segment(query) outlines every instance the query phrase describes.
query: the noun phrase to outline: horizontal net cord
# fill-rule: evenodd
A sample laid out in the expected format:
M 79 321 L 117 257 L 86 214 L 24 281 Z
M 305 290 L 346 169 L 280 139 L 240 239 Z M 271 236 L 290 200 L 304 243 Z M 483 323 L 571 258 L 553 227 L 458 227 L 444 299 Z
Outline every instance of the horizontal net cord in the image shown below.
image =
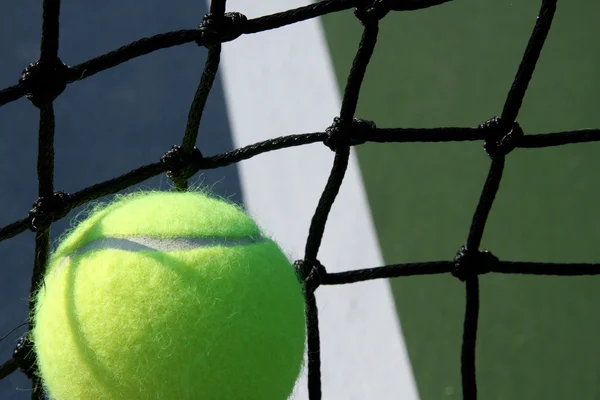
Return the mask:
M 356 136 L 360 142 L 351 146 L 369 142 L 378 143 L 439 142 L 478 141 L 484 140 L 488 133 L 485 128 L 376 128 L 364 133 L 359 132 Z M 325 142 L 329 136 L 326 132 L 311 133 L 285 136 L 263 141 L 228 152 L 206 157 L 199 154 L 192 156 L 197 158 L 194 164 L 197 171 L 219 168 L 231 165 L 267 152 L 304 145 Z M 115 194 L 122 190 L 168 171 L 169 167 L 162 162 L 157 162 L 136 169 L 120 176 L 91 186 L 69 195 L 68 212 L 90 201 L 109 195 Z M 519 148 L 539 148 L 559 146 L 571 144 L 600 141 L 600 129 L 577 130 L 544 134 L 525 135 L 517 146 Z M 31 216 L 14 222 L 0 228 L 0 241 L 6 240 L 30 228 L 31 224 Z

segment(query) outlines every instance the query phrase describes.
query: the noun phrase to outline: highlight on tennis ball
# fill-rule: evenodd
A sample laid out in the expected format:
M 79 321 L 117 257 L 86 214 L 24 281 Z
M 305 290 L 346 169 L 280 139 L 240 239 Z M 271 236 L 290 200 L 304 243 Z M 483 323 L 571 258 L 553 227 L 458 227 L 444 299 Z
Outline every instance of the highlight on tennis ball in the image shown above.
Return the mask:
M 43 283 L 35 295 L 33 340 L 38 359 L 38 371 L 48 395 L 55 400 L 88 399 L 115 399 L 284 400 L 291 394 L 302 367 L 305 344 L 305 317 L 303 288 L 291 263 L 274 241 L 264 236 L 255 222 L 238 206 L 198 192 L 142 192 L 118 197 L 116 201 L 97 208 L 65 237 L 50 258 Z

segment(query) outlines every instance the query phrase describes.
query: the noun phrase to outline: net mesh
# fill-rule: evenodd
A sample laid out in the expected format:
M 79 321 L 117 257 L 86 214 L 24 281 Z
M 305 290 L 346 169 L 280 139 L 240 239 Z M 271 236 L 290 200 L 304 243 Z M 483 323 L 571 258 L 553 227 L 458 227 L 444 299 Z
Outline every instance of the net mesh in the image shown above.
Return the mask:
M 74 66 L 66 66 L 58 57 L 60 0 L 44 0 L 40 59 L 24 70 L 18 84 L 0 91 L 0 106 L 25 96 L 39 109 L 38 198 L 27 216 L 0 229 L 0 242 L 28 230 L 35 232 L 35 257 L 30 291 L 34 292 L 41 282 L 50 247 L 50 228 L 52 223 L 65 217 L 70 211 L 95 199 L 121 191 L 165 172 L 180 191 L 186 190 L 188 180 L 199 171 L 222 167 L 272 151 L 319 142 L 325 143 L 335 154 L 333 166 L 311 222 L 303 259 L 296 261 L 295 266 L 306 283 L 308 358 L 308 392 L 311 400 L 321 399 L 319 320 L 315 291 L 319 286 L 346 284 L 374 279 L 433 274 L 451 274 L 466 284 L 466 303 L 460 364 L 464 399 L 477 399 L 475 357 L 479 308 L 479 275 L 489 273 L 571 276 L 600 274 L 597 263 L 546 263 L 503 261 L 488 251 L 479 250 L 484 229 L 502 177 L 506 155 L 516 148 L 539 148 L 600 140 L 600 128 L 531 135 L 525 135 L 517 121 L 518 113 L 555 14 L 557 0 L 543 0 L 536 22 L 500 115 L 486 121 L 477 127 L 449 127 L 425 129 L 404 128 L 380 129 L 372 122 L 355 118 L 361 85 L 377 42 L 379 21 L 389 13 L 422 9 L 446 3 L 451 0 L 327 0 L 283 12 L 252 19 L 235 12 L 225 12 L 226 0 L 212 0 L 209 12 L 197 29 L 173 31 L 145 38 Z M 446 142 L 451 141 L 481 141 L 492 162 L 465 242 L 453 260 L 389 265 L 330 274 L 318 259 L 318 253 L 328 216 L 344 178 L 351 147 L 368 142 Z M 222 43 L 234 40 L 240 36 L 269 30 L 351 8 L 364 28 L 344 91 L 340 113 L 323 132 L 283 136 L 212 156 L 205 155 L 195 145 L 203 111 L 219 66 Z M 175 145 L 157 162 L 73 193 L 57 192 L 54 187 L 54 136 L 55 130 L 53 102 L 68 85 L 153 51 L 192 42 L 209 49 L 204 70 L 190 109 L 184 136 L 180 145 Z M 19 369 L 33 381 L 32 399 L 44 399 L 44 394 L 35 370 L 35 355 L 27 333 L 20 340 L 11 359 L 0 366 L 0 379 Z

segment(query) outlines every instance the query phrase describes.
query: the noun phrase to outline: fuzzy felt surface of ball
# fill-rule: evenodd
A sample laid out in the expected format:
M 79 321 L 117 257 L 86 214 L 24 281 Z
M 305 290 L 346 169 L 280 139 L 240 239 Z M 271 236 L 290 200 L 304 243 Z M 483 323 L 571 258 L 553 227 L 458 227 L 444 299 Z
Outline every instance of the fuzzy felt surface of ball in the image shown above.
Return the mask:
M 254 221 L 238 206 L 198 192 L 139 192 L 118 197 L 114 202 L 97 207 L 65 236 L 50 258 L 42 284 L 36 294 L 32 337 L 38 360 L 38 370 L 47 394 L 54 400 L 114 399 L 282 400 L 289 398 L 302 367 L 305 342 L 304 298 L 301 284 L 291 263 L 276 243 L 264 235 Z

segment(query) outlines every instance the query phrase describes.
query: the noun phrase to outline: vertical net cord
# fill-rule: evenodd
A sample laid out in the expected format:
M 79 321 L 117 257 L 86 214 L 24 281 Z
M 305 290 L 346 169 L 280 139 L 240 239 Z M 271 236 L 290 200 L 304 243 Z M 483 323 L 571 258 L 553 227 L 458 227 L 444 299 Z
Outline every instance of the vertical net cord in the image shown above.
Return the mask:
M 461 371 L 464 400 L 477 400 L 476 364 L 476 347 L 479 305 L 479 290 L 478 273 L 477 269 L 480 265 L 472 264 L 467 266 L 470 270 L 466 272 L 466 304 L 461 355 Z M 481 243 L 485 226 L 501 181 L 504 164 L 504 156 L 493 160 L 478 204 L 475 211 L 465 247 L 467 252 L 477 252 Z
M 200 82 L 195 93 L 188 115 L 184 137 L 182 141 L 182 150 L 186 153 L 191 154 L 197 143 L 197 139 L 200 124 L 207 100 L 213 86 L 218 70 L 222 46 L 220 42 L 208 47 L 208 54 L 201 77 Z M 223 19 L 226 6 L 226 0 L 212 0 L 210 6 L 210 16 L 216 20 Z M 178 191 L 183 191 L 187 190 L 188 184 L 187 176 L 180 179 L 171 177 Z
M 546 39 L 549 33 L 552 22 L 556 9 L 558 0 L 543 0 L 533 31 L 525 50 L 524 55 L 517 71 L 515 78 L 507 96 L 502 113 L 502 118 L 509 123 L 515 121 L 523 101 L 527 89 L 538 61 Z
M 205 108 L 208 97 L 216 77 L 220 60 L 221 44 L 218 44 L 209 48 L 208 53 L 207 60 L 188 115 L 184 137 L 182 143 L 182 150 L 190 155 L 197 142 L 197 138 L 199 131 L 200 122 Z M 183 191 L 187 190 L 188 184 L 187 177 L 182 180 L 171 177 L 178 191 Z
M 189 112 L 184 137 L 182 143 L 182 148 L 187 152 L 191 152 L 196 143 L 203 112 L 210 92 L 216 77 L 220 60 L 221 46 L 220 44 L 209 49 L 206 63 Z
M 512 124 L 516 119 L 537 62 L 548 34 L 556 7 L 557 0 L 543 0 L 541 8 L 532 34 L 528 43 L 522 60 L 504 105 L 502 113 L 501 122 L 504 126 L 512 127 Z M 479 306 L 479 281 L 477 271 L 468 271 L 467 277 L 465 281 L 466 289 L 466 303 L 463 334 L 463 341 L 461 351 L 461 374 L 464 400 L 477 400 L 476 361 L 476 348 Z M 466 251 L 477 252 L 480 246 L 488 216 L 499 187 L 505 162 L 504 155 L 493 158 L 491 167 L 473 218 L 466 245 Z M 471 264 L 471 268 L 478 267 Z
M 54 148 L 55 123 L 52 103 L 41 108 L 40 113 L 38 165 L 39 196 L 48 198 L 53 196 Z M 34 294 L 42 280 L 50 249 L 50 225 L 36 232 L 35 237 L 35 254 L 33 272 L 30 289 L 29 307 L 31 312 L 34 308 L 35 304 L 35 299 Z M 32 400 L 40 400 L 44 399 L 43 389 L 39 377 L 35 376 L 32 385 Z M 29 330 L 33 330 L 33 320 L 30 320 L 30 325 Z
M 461 349 L 461 375 L 463 395 L 463 400 L 477 400 L 476 364 L 475 366 L 477 332 L 479 308 L 479 277 L 475 274 L 466 279 L 465 283 L 466 287 L 466 301 L 465 314 L 463 328 L 463 341 Z
M 336 154 L 330 176 L 318 204 L 310 225 L 304 260 L 310 266 L 316 265 L 318 252 L 321 244 L 326 222 L 334 201 L 338 194 L 345 175 L 350 155 L 349 133 L 343 129 L 350 124 L 356 110 L 360 88 L 377 40 L 378 28 L 378 21 L 366 25 L 348 79 L 342 103 L 340 114 L 340 130 L 339 135 L 345 135 L 335 150 Z M 306 303 L 308 347 L 308 391 L 310 400 L 320 400 L 322 396 L 321 381 L 321 372 L 319 327 L 317 303 L 314 293 L 317 287 L 310 287 L 306 289 L 307 295 Z M 319 279 L 326 279 L 326 272 Z
M 308 392 L 310 400 L 320 400 L 322 396 L 321 379 L 320 337 L 319 330 L 318 309 L 315 294 L 313 290 L 306 290 L 306 313 L 307 335 L 308 359 Z
M 52 102 L 40 107 L 39 138 L 37 167 L 38 177 L 38 192 L 40 198 L 51 198 L 54 193 L 54 148 L 55 120 Z M 58 57 L 60 0 L 43 0 L 43 19 L 40 55 L 40 62 L 54 61 Z M 34 294 L 42 281 L 45 266 L 48 259 L 50 248 L 50 223 L 45 227 L 37 231 L 35 235 L 35 256 L 30 288 L 29 309 L 31 314 L 35 306 Z M 35 374 L 32 380 L 32 387 L 31 400 L 43 400 L 45 397 L 41 379 Z M 33 321 L 30 320 L 29 330 L 33 330 Z

